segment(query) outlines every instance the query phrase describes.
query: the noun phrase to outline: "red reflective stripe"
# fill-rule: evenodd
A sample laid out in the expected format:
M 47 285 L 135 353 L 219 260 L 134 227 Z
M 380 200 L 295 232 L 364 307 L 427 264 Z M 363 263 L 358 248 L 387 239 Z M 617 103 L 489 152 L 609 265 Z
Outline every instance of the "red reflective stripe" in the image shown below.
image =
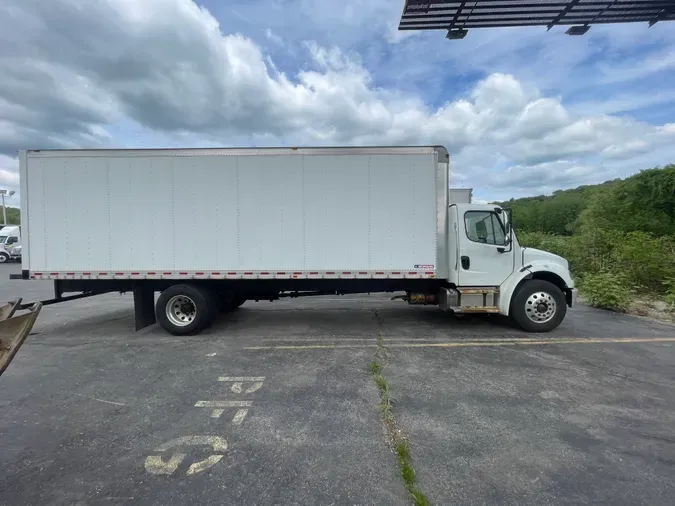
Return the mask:
M 188 275 L 188 273 L 186 272 L 179 272 L 179 275 Z
M 117 276 L 121 276 L 125 274 L 122 272 L 116 272 L 115 275 Z
M 156 275 L 156 272 L 148 272 L 147 275 Z
M 287 273 L 283 272 L 277 272 L 277 275 L 284 275 Z
M 69 272 L 65 274 L 69 276 L 73 276 L 76 274 L 73 272 Z
M 369 273 L 365 272 L 359 272 L 359 275 L 366 275 Z
M 417 273 L 416 271 L 412 271 L 407 273 L 410 275 L 416 275 Z
M 329 271 L 325 273 L 328 275 L 333 275 L 336 273 L 333 271 Z
M 105 272 L 99 272 L 98 275 L 103 276 L 107 275 L 107 273 Z
M 253 273 L 251 272 L 245 272 L 244 275 L 253 275 Z
M 384 275 L 384 272 L 377 272 L 374 274 L 379 275 Z
M 83 272 L 82 275 L 86 276 L 90 276 L 91 274 L 91 272 Z
M 196 272 L 195 275 L 204 275 L 204 272 Z
M 213 272 L 210 274 L 215 275 L 221 275 L 221 273 L 219 272 Z
M 170 275 L 173 273 L 171 272 L 164 272 L 163 275 Z
M 343 271 L 342 274 L 345 275 L 349 275 L 352 273 L 349 271 Z
M 42 273 L 40 272 L 36 272 L 32 274 L 39 276 L 42 276 Z
M 227 273 L 229 276 L 233 276 L 237 274 L 236 272 L 229 272 Z
M 318 275 L 318 272 L 311 272 L 308 274 L 313 275 Z
M 52 276 L 58 276 L 58 272 L 53 272 L 49 274 Z
M 399 275 L 402 273 L 399 271 L 395 271 L 397 272 L 392 272 L 393 275 Z
M 425 272 L 425 274 L 430 275 L 434 274 L 434 271 L 429 271 Z
M 300 275 L 303 273 L 301 272 L 295 272 L 292 274 L 296 275 Z
M 131 272 L 131 275 L 136 276 L 140 275 L 140 273 L 138 272 Z

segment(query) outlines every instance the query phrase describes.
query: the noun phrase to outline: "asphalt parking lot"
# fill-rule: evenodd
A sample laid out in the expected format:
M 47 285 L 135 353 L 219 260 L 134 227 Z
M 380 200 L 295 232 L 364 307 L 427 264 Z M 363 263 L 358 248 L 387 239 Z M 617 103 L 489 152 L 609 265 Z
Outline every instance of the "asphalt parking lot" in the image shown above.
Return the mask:
M 410 441 L 418 482 L 432 504 L 672 504 L 675 470 L 675 327 L 580 306 L 571 311 L 562 326 L 547 335 L 528 335 L 493 317 L 454 318 L 431 308 L 411 307 L 383 296 L 351 296 L 259 303 L 249 302 L 197 337 L 176 338 L 155 327 L 134 333 L 131 295 L 110 294 L 44 308 L 33 332 L 0 382 L 0 504 L 107 504 L 236 504 L 387 505 L 412 503 L 401 478 L 396 455 L 389 449 L 378 409 L 379 396 L 369 369 L 381 335 L 386 351 L 384 373 L 393 389 L 395 417 Z M 51 284 L 44 282 L 8 281 L 9 273 L 21 269 L 17 264 L 0 266 L 0 300 L 23 296 L 26 301 L 51 296 Z

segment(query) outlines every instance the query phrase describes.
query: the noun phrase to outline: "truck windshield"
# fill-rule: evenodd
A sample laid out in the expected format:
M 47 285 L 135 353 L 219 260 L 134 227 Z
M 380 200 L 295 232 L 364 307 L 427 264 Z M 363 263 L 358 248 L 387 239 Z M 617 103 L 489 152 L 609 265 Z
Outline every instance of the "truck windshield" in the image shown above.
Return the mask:
M 0 236 L 0 244 L 5 244 L 6 240 L 7 240 L 8 236 Z

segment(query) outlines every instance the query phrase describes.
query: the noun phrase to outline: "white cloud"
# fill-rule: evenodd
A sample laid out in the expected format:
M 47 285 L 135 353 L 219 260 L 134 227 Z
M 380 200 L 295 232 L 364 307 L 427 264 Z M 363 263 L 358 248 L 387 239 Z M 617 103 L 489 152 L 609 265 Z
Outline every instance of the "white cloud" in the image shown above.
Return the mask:
M 9 15 L 0 18 L 0 33 L 4 33 L 0 50 L 0 151 L 12 155 L 17 149 L 108 145 L 116 142 L 112 132 L 120 122 L 138 124 L 146 130 L 226 145 L 235 139 L 247 138 L 274 144 L 445 144 L 454 156 L 453 171 L 475 181 L 474 185 L 488 184 L 482 176 L 506 167 L 501 188 L 548 188 L 587 178 L 593 171 L 593 158 L 621 159 L 674 143 L 674 125 L 653 125 L 625 117 L 570 112 L 559 97 L 547 96 L 508 73 L 492 73 L 477 83 L 462 97 L 431 108 L 419 95 L 380 86 L 357 54 L 307 41 L 304 62 L 293 75 L 279 71 L 257 43 L 241 34 L 221 34 L 219 22 L 205 9 L 188 0 L 154 0 L 64 1 L 10 0 Z M 275 42 L 278 35 L 269 27 L 266 38 Z M 342 16 L 356 16 L 358 12 L 345 7 Z M 522 178 L 520 174 L 536 171 L 537 177 Z
M 268 40 L 279 46 L 284 46 L 284 42 L 282 38 L 271 30 L 270 28 L 266 28 L 265 35 Z
M 16 188 L 19 184 L 19 175 L 17 171 L 6 169 L 0 169 L 0 184 L 4 187 L 8 186 L 14 188 Z

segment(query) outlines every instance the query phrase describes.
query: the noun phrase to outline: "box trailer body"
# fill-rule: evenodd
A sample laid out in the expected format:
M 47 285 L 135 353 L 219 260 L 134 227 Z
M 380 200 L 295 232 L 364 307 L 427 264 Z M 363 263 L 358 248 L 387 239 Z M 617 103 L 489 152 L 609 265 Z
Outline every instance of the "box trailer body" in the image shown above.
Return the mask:
M 415 278 L 447 276 L 447 257 L 445 251 L 447 160 L 438 161 L 439 153 L 435 148 L 339 149 L 294 150 L 156 150 L 28 152 L 26 157 L 23 217 L 27 236 L 23 267 L 43 276 L 78 277 L 160 276 L 166 278 L 204 277 L 238 279 L 344 276 L 369 277 L 381 272 Z
M 471 190 L 449 195 L 449 154 L 440 146 L 403 147 L 146 149 L 25 151 L 20 153 L 21 211 L 23 234 L 22 279 L 54 279 L 55 298 L 45 304 L 112 291 L 134 291 L 137 329 L 156 321 L 173 334 L 196 333 L 212 321 L 217 310 L 232 310 L 247 300 L 262 300 L 313 295 L 402 291 L 408 304 L 435 304 L 445 311 L 499 313 L 512 316 L 525 330 L 546 331 L 558 326 L 577 294 L 565 260 L 553 254 L 520 246 L 510 226 L 509 212 L 493 205 L 470 204 Z M 161 292 L 155 305 L 154 292 Z

